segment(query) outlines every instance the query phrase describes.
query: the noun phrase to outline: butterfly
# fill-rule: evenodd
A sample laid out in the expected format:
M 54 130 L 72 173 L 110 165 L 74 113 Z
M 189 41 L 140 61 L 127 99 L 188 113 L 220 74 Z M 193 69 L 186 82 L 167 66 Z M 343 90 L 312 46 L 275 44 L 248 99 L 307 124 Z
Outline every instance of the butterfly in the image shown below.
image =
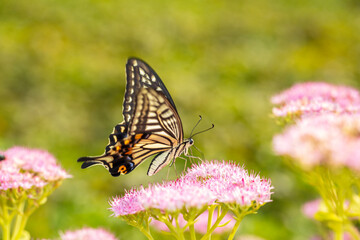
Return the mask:
M 112 176 L 116 176 L 128 174 L 149 157 L 155 154 L 157 154 L 152 160 L 148 169 L 147 175 L 151 176 L 155 174 L 165 166 L 173 163 L 181 154 L 188 155 L 188 148 L 194 144 L 193 138 L 184 139 L 183 126 L 175 105 L 169 93 L 161 79 L 151 67 L 142 60 L 135 58 L 131 58 L 127 60 L 126 69 L 126 87 L 123 105 L 123 115 L 124 121 L 116 125 L 109 137 L 109 142 L 103 155 L 92 157 L 80 157 L 77 162 L 83 162 L 81 167 L 84 169 L 94 165 L 102 165 L 109 171 Z

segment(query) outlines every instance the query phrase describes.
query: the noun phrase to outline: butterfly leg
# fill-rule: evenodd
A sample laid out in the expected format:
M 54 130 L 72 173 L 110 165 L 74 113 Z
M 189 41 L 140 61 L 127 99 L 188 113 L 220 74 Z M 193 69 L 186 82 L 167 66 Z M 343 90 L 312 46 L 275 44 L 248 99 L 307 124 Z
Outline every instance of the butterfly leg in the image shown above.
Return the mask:
M 185 156 L 189 157 L 190 161 L 192 164 L 195 163 L 193 160 L 196 159 L 200 160 L 202 163 L 203 159 L 197 156 L 194 156 L 191 148 L 190 150 L 190 154 Z
M 170 170 L 172 167 L 173 165 L 175 172 L 176 176 L 178 176 L 177 169 L 176 170 L 176 165 L 174 164 L 173 164 L 169 165 L 169 166 L 167 174 L 167 179 L 169 179 L 169 176 Z
M 183 172 L 185 172 L 187 164 L 188 159 L 183 157 L 178 156 L 180 157 L 179 158 L 183 159 L 185 161 L 184 166 Z
M 196 150 L 201 154 L 201 160 L 204 159 L 205 159 L 204 153 L 198 148 L 194 145 L 193 146 L 195 149 Z
M 167 172 L 167 176 L 166 179 L 168 180 L 169 179 L 169 175 L 171 167 L 170 165 Z

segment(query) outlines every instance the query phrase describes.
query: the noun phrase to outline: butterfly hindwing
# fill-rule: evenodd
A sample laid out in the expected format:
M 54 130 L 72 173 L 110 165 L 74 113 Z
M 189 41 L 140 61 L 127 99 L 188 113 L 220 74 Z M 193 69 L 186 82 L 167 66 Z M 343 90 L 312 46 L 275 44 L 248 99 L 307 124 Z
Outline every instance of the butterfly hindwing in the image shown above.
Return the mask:
M 115 144 L 110 144 L 106 147 L 107 151 L 102 155 L 93 157 L 83 157 L 78 159 L 79 162 L 83 162 L 82 168 L 86 168 L 95 165 L 103 165 L 107 169 L 108 169 L 112 176 L 118 176 L 121 174 L 128 174 L 133 170 L 146 158 L 156 153 L 157 152 L 146 151 L 142 151 L 142 145 L 145 145 L 140 142 L 146 140 L 151 134 L 136 134 L 138 135 L 129 136 L 117 141 Z M 138 153 L 141 152 L 141 155 Z
M 155 156 L 152 161 L 150 165 L 148 170 L 147 175 L 151 176 L 155 174 L 165 166 L 168 165 L 172 158 L 171 158 L 173 150 L 174 149 L 171 149 L 164 152 L 162 152 Z

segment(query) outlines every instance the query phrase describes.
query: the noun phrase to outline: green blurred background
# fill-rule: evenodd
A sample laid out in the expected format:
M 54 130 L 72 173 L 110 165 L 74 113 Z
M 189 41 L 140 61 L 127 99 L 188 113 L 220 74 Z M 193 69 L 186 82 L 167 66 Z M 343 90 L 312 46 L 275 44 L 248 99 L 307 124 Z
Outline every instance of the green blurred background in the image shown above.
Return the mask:
M 176 1 L 158 0 L 154 1 L 46 0 L 0 0 L 0 148 L 5 149 L 15 145 L 46 149 L 55 155 L 62 165 L 74 177 L 65 182 L 31 218 L 27 228 L 34 238 L 58 237 L 58 232 L 85 226 L 107 228 L 122 239 L 145 239 L 136 229 L 119 220 L 110 216 L 108 201 L 112 196 L 121 195 L 125 189 L 165 179 L 168 171 L 164 169 L 154 177 L 147 177 L 146 172 L 150 161 L 146 162 L 129 175 L 113 178 L 102 166 L 81 170 L 77 158 L 81 156 L 101 154 L 114 125 L 122 120 L 122 101 L 125 87 L 124 66 L 129 55 L 142 58 L 152 66 L 164 81 L 176 104 L 183 121 L 185 136 L 189 134 L 201 114 L 204 118 L 199 129 L 215 124 L 215 129 L 195 137 L 196 146 L 203 151 L 207 159 L 233 160 L 245 165 L 251 171 L 272 179 L 274 187 L 273 202 L 262 207 L 257 214 L 245 218 L 237 234 L 253 234 L 268 239 L 306 239 L 320 231 L 315 223 L 303 217 L 301 207 L 303 203 L 316 197 L 315 193 L 271 151 L 271 137 L 280 130 L 271 117 L 270 96 L 300 81 L 325 81 L 358 87 L 360 75 L 360 2 L 356 0 L 334 1 L 267 0 L 239 1 L 190 0 Z M 177 162 L 178 169 L 182 169 L 183 162 L 180 158 Z

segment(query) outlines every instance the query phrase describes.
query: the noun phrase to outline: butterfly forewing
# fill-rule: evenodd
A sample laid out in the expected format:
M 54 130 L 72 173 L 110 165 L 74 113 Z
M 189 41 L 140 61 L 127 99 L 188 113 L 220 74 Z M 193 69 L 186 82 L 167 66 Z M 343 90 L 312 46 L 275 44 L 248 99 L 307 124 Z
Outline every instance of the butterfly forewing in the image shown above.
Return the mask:
M 169 102 L 167 98 L 160 92 L 156 92 L 156 91 L 150 88 L 142 88 L 139 93 L 137 99 L 135 107 L 135 113 L 133 117 L 133 121 L 129 124 L 129 135 L 133 135 L 137 133 L 142 133 L 146 132 L 154 134 L 160 134 L 171 139 L 172 143 L 176 145 L 183 140 L 183 131 L 181 121 L 176 111 Z
M 133 58 L 129 58 L 126 67 L 126 79 L 127 81 L 125 93 L 123 105 L 123 113 L 124 121 L 128 124 L 130 123 L 134 114 L 134 102 L 138 93 L 141 88 L 150 88 L 155 90 L 155 91 L 163 93 L 175 110 L 176 112 L 176 107 L 168 91 L 160 78 L 152 68 L 148 64 L 143 61 L 139 59 Z

